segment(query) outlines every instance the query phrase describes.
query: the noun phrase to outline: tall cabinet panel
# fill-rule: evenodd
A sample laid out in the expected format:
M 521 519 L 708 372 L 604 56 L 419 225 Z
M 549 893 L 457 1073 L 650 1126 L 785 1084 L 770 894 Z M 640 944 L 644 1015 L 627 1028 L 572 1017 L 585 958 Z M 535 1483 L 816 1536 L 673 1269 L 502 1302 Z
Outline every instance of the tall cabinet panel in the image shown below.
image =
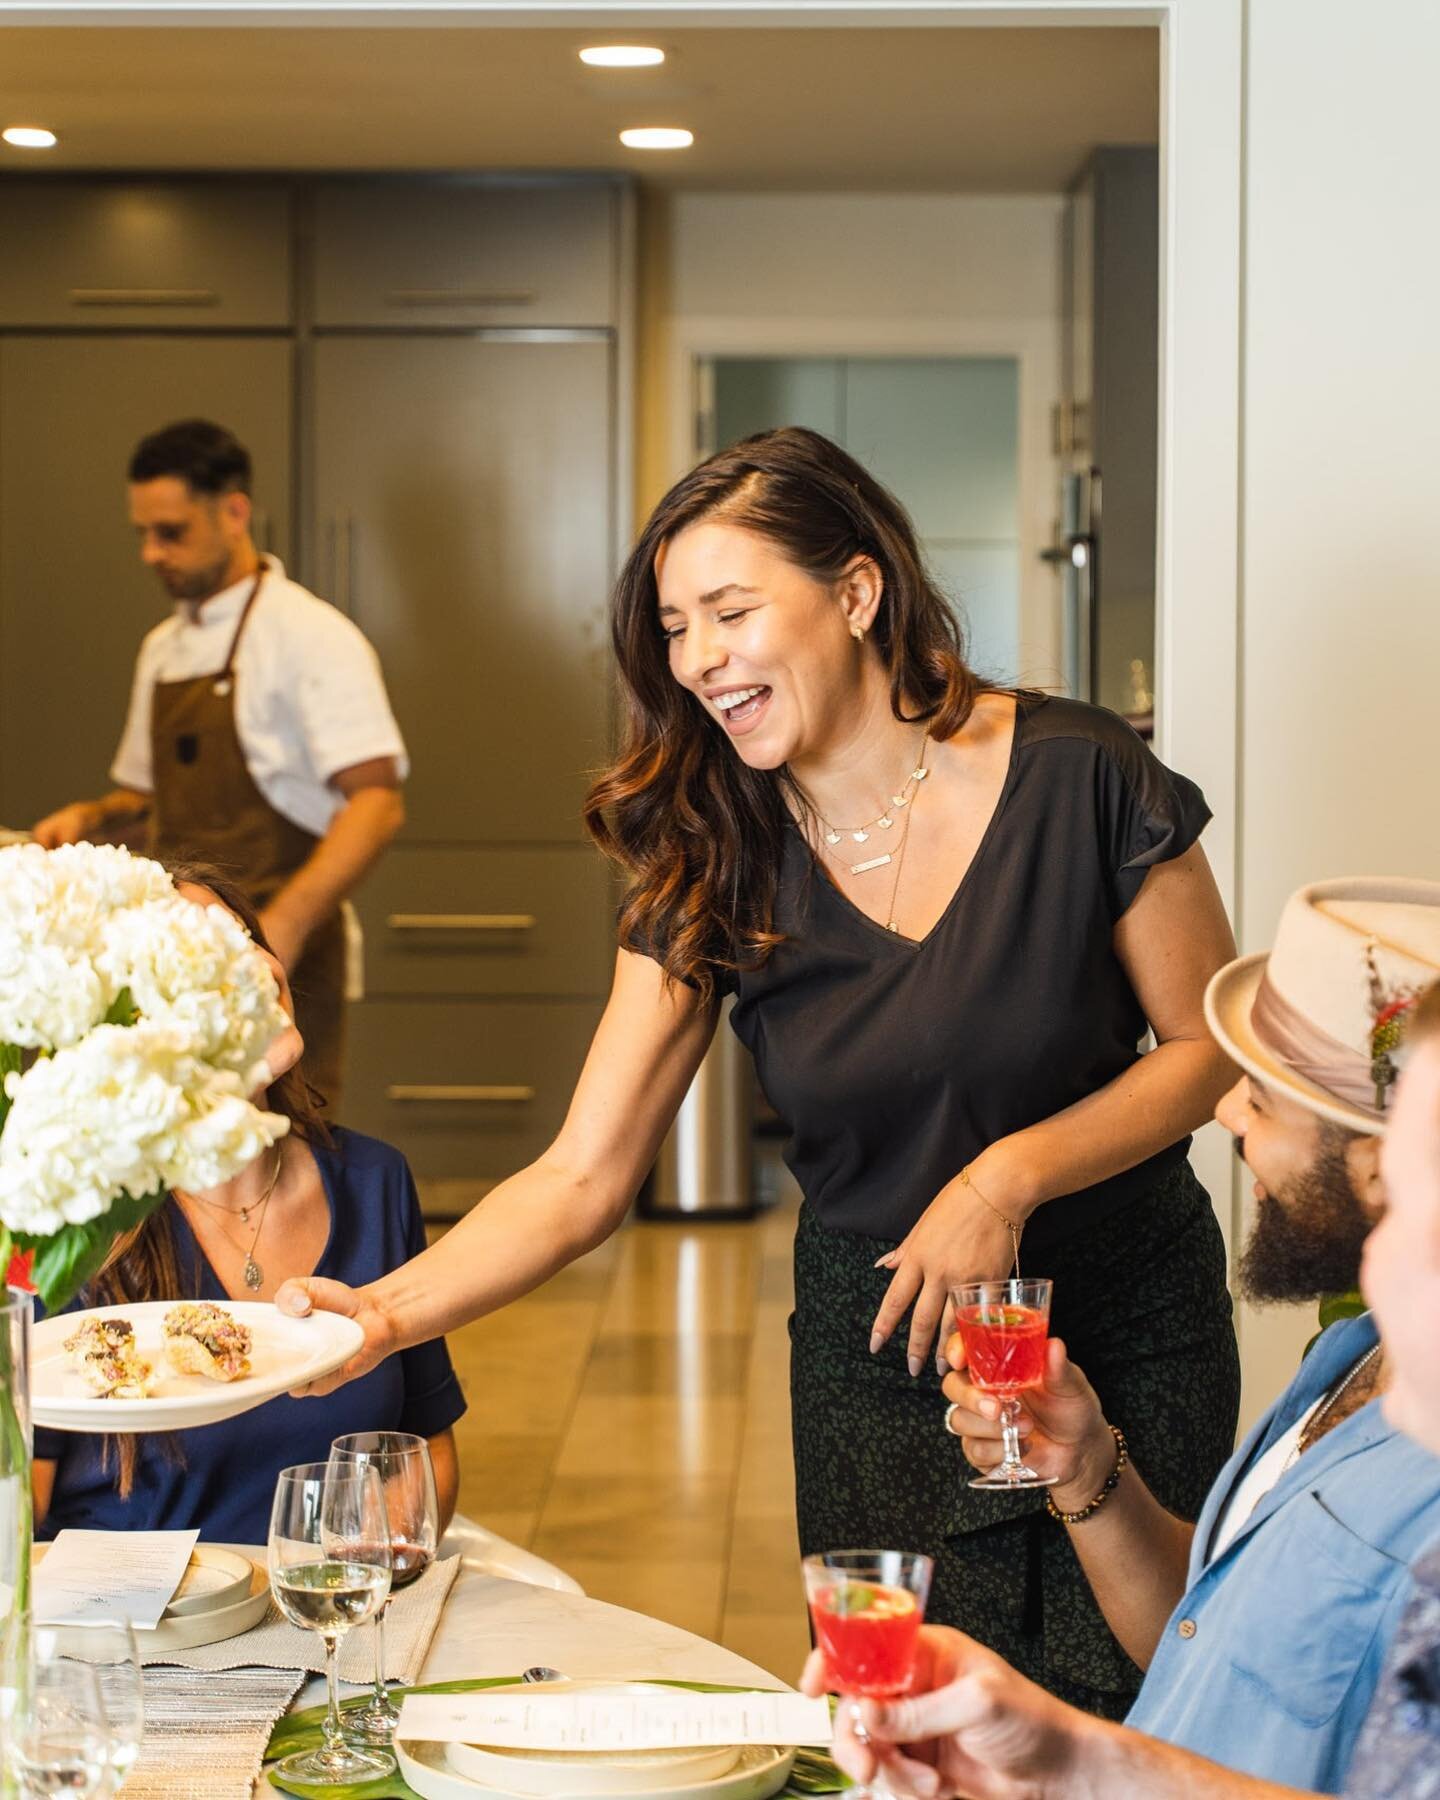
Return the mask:
M 125 467 L 140 436 L 177 418 L 202 414 L 227 423 L 253 451 L 260 536 L 285 560 L 291 541 L 292 346 L 285 339 L 227 336 L 56 335 L 0 337 L 0 825 L 23 826 L 71 799 L 102 792 L 123 721 L 135 654 L 144 633 L 164 616 L 169 602 L 155 577 L 141 567 L 126 512 Z
M 609 544 L 611 347 L 607 341 L 493 341 L 478 335 L 323 338 L 315 351 L 316 553 L 328 595 L 350 612 L 378 650 L 414 762 L 406 837 L 431 844 L 576 842 L 586 774 L 605 754 L 608 679 L 604 643 Z

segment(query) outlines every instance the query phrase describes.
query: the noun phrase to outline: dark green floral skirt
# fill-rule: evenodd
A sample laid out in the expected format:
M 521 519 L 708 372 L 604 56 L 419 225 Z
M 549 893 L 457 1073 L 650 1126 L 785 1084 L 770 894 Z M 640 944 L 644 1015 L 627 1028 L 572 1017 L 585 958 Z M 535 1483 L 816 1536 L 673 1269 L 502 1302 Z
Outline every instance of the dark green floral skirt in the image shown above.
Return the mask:
M 909 1315 L 877 1356 L 868 1355 L 869 1334 L 890 1276 L 872 1265 L 894 1242 L 826 1231 L 808 1206 L 802 1207 L 795 1248 L 796 1308 L 791 1320 L 793 1429 L 801 1553 L 870 1546 L 926 1551 L 937 1564 L 928 1618 L 969 1632 L 1058 1696 L 1098 1714 L 1123 1718 L 1143 1678 L 1106 1626 L 1063 1527 L 1045 1513 L 1043 1492 L 974 1491 L 959 1441 L 943 1430 L 944 1401 L 932 1357 L 915 1380 L 905 1367 Z M 1239 1407 L 1240 1375 L 1222 1238 L 1207 1196 L 1187 1164 L 1163 1178 L 1152 1192 L 1053 1248 L 1022 1256 L 1023 1273 L 1055 1280 L 1051 1328 L 1095 1386 L 1109 1420 L 1125 1430 L 1135 1464 L 1163 1505 L 1192 1520 L 1233 1447 Z

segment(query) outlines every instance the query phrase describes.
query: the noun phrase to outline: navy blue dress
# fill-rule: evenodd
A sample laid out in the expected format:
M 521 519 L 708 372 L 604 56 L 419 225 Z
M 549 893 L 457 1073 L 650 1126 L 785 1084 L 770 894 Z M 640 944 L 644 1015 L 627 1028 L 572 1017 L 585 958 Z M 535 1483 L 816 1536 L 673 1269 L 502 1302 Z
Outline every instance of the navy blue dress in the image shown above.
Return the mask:
M 142 1436 L 132 1494 L 123 1502 L 117 1493 L 114 1447 L 106 1467 L 104 1437 L 36 1430 L 34 1457 L 58 1462 L 51 1505 L 37 1536 L 45 1540 L 65 1528 L 140 1530 L 199 1528 L 201 1541 L 263 1544 L 267 1538 L 275 1478 L 285 1466 L 327 1458 L 334 1437 L 362 1430 L 398 1430 L 430 1437 L 453 1425 L 467 1407 L 442 1338 L 396 1353 L 368 1374 L 322 1399 L 280 1397 L 226 1422 L 176 1433 Z M 350 1130 L 335 1130 L 335 1148 L 312 1145 L 332 1219 L 328 1242 L 313 1274 L 357 1286 L 376 1280 L 425 1249 L 425 1236 L 413 1177 L 400 1151 Z M 172 1213 L 181 1270 L 192 1276 L 186 1295 L 225 1303 L 228 1297 L 177 1206 Z

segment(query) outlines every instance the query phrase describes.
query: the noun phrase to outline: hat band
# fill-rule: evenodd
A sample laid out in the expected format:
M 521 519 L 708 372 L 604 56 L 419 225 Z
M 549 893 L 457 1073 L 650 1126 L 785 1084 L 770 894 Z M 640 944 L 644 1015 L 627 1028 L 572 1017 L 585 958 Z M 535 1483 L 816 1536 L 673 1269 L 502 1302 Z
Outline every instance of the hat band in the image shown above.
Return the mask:
M 1371 1059 L 1330 1035 L 1279 993 L 1270 981 L 1268 967 L 1255 994 L 1251 1015 L 1252 1030 L 1268 1050 L 1297 1074 L 1374 1119 L 1385 1117 L 1375 1105 L 1376 1084 Z

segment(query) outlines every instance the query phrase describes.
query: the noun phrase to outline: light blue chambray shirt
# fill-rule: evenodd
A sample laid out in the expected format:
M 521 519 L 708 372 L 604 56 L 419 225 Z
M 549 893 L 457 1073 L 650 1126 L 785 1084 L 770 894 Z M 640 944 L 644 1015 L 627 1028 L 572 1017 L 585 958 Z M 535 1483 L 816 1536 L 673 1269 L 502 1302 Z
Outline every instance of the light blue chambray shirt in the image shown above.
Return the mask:
M 1440 1461 L 1388 1425 L 1373 1400 L 1318 1441 L 1283 1474 L 1220 1557 L 1210 1561 L 1210 1544 L 1223 1507 L 1248 1467 L 1377 1341 L 1369 1314 L 1331 1326 L 1314 1346 L 1285 1394 L 1251 1432 L 1213 1486 L 1195 1531 L 1187 1592 L 1166 1627 L 1128 1722 L 1131 1726 L 1258 1778 L 1324 1793 L 1339 1793 L 1410 1587 L 1408 1565 L 1440 1531 Z

